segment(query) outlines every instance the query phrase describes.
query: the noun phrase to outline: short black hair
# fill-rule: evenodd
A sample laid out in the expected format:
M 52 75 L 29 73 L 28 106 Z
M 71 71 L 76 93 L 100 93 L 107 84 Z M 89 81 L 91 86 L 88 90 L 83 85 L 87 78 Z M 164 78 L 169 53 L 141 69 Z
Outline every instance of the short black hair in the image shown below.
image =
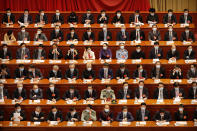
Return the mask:
M 16 103 L 18 104 L 15 104 L 15 108 L 20 107 L 20 104 Z
M 146 104 L 147 103 L 143 102 L 142 101 L 141 106 L 144 105 L 146 106 Z
M 162 108 L 158 111 L 161 113 L 164 113 L 165 111 L 166 110 Z
M 127 106 L 123 106 L 122 109 L 122 110 L 127 109 L 129 108 Z
M 75 30 L 75 29 L 76 28 L 72 27 L 71 26 L 70 31 Z
M 189 9 L 184 9 L 184 12 L 187 11 L 189 12 Z
M 11 11 L 11 9 L 9 8 L 7 8 L 6 11 Z
M 26 11 L 30 12 L 29 11 L 28 9 L 24 9 L 24 13 Z
M 51 110 L 52 109 L 57 109 L 57 107 L 56 106 L 52 106 Z
M 40 27 L 37 29 L 44 30 L 42 29 L 44 28 Z
M 154 42 L 154 45 L 159 45 L 159 42 Z
M 135 13 L 140 13 L 140 11 L 139 10 L 135 10 Z
M 171 9 L 169 9 L 168 12 L 173 12 L 173 10 Z
M 2 47 L 8 47 L 8 45 L 7 44 L 3 44 Z
M 120 68 L 125 67 L 125 65 L 126 64 L 122 63 L 120 64 Z
M 151 8 L 150 7 L 149 12 L 154 12 L 155 14 L 155 8 Z
M 24 64 L 19 64 L 19 67 L 24 67 Z
M 92 109 L 92 105 L 88 104 L 87 107 L 90 107 L 88 108 Z

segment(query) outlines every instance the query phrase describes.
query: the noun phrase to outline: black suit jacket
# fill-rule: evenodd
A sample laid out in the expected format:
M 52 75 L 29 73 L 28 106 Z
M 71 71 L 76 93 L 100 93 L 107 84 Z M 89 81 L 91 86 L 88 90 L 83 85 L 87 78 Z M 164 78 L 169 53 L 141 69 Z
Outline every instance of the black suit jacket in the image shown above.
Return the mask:
M 47 94 L 47 99 L 49 100 L 56 99 L 56 101 L 60 99 L 60 95 L 59 90 L 60 89 L 54 88 L 54 92 L 51 92 L 50 88 L 48 88 L 46 92 Z M 54 96 L 53 97 L 53 95 L 54 95 Z
M 3 24 L 3 22 L 8 23 L 8 18 L 7 14 L 4 14 L 2 21 Z M 10 18 L 10 22 L 16 23 L 15 22 L 15 17 L 11 12 Z
M 175 72 L 173 75 L 173 69 L 170 74 L 170 78 L 173 79 L 183 79 L 183 75 L 182 72 L 180 76 L 180 73 Z
M 52 54 L 53 50 L 54 49 L 50 49 L 48 56 L 49 59 L 53 59 L 54 58 L 54 54 Z M 61 49 L 57 48 L 58 53 L 59 51 L 58 59 L 61 59 L 63 56 Z
M 32 100 L 43 99 L 43 93 L 42 89 L 39 88 L 37 93 L 35 92 L 33 92 L 35 91 L 31 89 L 30 92 L 30 97 L 28 97 Z M 36 95 L 35 97 L 33 96 Z
M 68 112 L 66 115 L 65 121 L 66 120 L 67 121 L 71 121 L 72 118 L 76 118 L 79 122 L 80 120 L 80 115 L 77 111 L 72 117 L 71 112 Z
M 67 22 L 70 23 L 76 23 L 74 22 L 78 23 L 78 16 L 75 16 L 73 17 L 69 15 L 67 19 Z
M 121 89 L 118 91 L 118 94 L 117 98 L 120 99 L 124 99 L 124 91 L 125 90 Z M 132 99 L 132 91 L 129 89 L 128 88 L 126 95 L 126 99 Z
M 71 78 L 71 79 L 74 78 L 78 79 L 79 75 L 78 77 L 79 72 L 78 74 L 78 69 L 75 68 L 73 72 L 73 75 L 71 77 L 71 73 L 70 69 L 67 69 L 65 73 L 65 77 L 66 79 Z
M 175 88 L 173 88 L 170 92 L 171 99 L 172 98 L 176 97 L 175 96 Z M 183 88 L 179 88 L 179 93 L 182 93 L 182 97 L 185 98 L 185 93 Z
M 79 53 L 78 50 L 75 49 L 76 52 L 73 52 L 71 53 L 71 50 L 68 50 L 65 56 L 65 59 L 70 59 L 73 60 L 74 58 L 76 60 L 79 59 Z M 77 53 L 76 52 L 77 52 Z M 74 54 L 73 54 L 74 53 Z M 74 56 L 73 56 L 74 55 Z
M 141 109 L 138 109 L 136 113 L 136 121 L 142 121 L 142 114 Z M 148 121 L 152 120 L 151 119 L 150 112 L 146 109 L 145 108 L 145 113 L 144 117 L 148 117 L 149 118 L 145 120 L 145 119 L 143 120 Z
M 167 60 L 168 60 L 173 57 L 175 57 L 177 59 L 181 58 L 180 57 L 179 51 L 177 50 L 173 53 L 175 54 L 172 54 L 172 50 L 169 50 L 167 53 L 167 57 L 166 55 Z
M 155 88 L 153 97 L 154 99 L 158 99 L 159 95 L 159 88 Z M 166 88 L 163 88 L 163 98 L 165 99 L 169 99 L 168 94 L 168 92 Z
M 102 111 L 99 113 L 99 117 L 100 119 L 98 120 L 103 121 L 113 121 L 114 119 L 114 117 L 113 112 L 109 111 L 109 112 Z
M 113 18 L 111 23 L 113 24 L 114 23 L 121 22 L 119 23 L 124 24 L 125 23 L 124 18 L 122 15 L 118 18 L 116 14 Z
M 74 90 L 74 92 L 72 96 L 71 95 L 70 91 L 68 90 L 64 93 L 63 98 L 64 100 L 68 98 L 72 99 L 76 97 L 79 101 L 81 98 L 81 97 L 78 90 Z
M 62 24 L 64 24 L 64 19 L 63 15 L 60 14 L 59 16 L 59 20 L 56 15 L 53 15 L 51 23 L 55 23 L 60 22 Z
M 175 112 L 174 117 L 176 122 L 177 121 L 187 121 L 188 119 L 188 114 L 184 109 L 182 114 L 181 115 L 180 111 Z M 185 120 L 184 117 L 184 116 L 186 116 Z
M 165 111 L 164 114 L 164 118 L 163 119 L 167 121 L 171 121 L 171 117 L 169 112 Z M 161 120 L 160 112 L 158 111 L 157 111 L 153 118 L 153 120 L 157 121 L 155 120 Z
M 83 35 L 82 41 L 83 39 L 83 41 L 88 40 L 93 40 L 94 42 L 95 38 L 94 33 L 92 31 L 89 37 L 88 36 L 87 32 L 86 31 Z
M 177 23 L 176 16 L 173 14 L 171 17 L 171 23 L 170 21 L 171 25 L 173 23 Z M 167 14 L 165 15 L 164 15 L 163 19 L 163 23 L 166 24 L 168 23 L 168 14 Z
M 159 23 L 159 19 L 157 14 L 153 14 L 155 15 L 153 16 L 149 14 L 148 15 L 146 20 L 147 24 L 149 20 L 150 21 L 154 22 Z
M 179 40 L 184 41 L 191 41 L 195 42 L 195 38 L 193 32 L 189 31 L 189 38 L 187 40 L 186 33 L 185 31 L 181 33 L 181 39 Z
M 194 99 L 194 91 L 193 87 L 190 87 L 189 90 L 188 98 L 190 99 Z M 196 91 L 195 98 L 197 98 L 197 88 Z
M 53 39 L 58 39 L 59 41 L 63 41 L 64 40 L 64 36 L 62 31 L 60 29 L 59 32 L 56 33 L 56 31 L 54 29 L 51 33 L 50 38 L 51 42 Z
M 40 14 L 36 15 L 35 23 L 39 23 L 40 21 Z M 48 24 L 48 19 L 46 14 L 44 14 L 43 19 L 44 22 L 45 20 L 45 24 Z
M 18 90 L 18 89 L 19 88 L 15 89 L 13 96 L 13 99 L 19 99 L 19 97 L 22 97 L 24 100 L 27 99 L 26 89 L 23 88 L 21 92 L 20 94 Z
M 97 22 L 98 24 L 105 23 L 107 24 L 109 19 L 109 16 L 107 15 L 105 15 L 106 19 L 101 19 L 100 21 L 101 16 L 102 17 L 100 13 L 97 18 Z
M 25 80 L 28 76 L 28 72 L 25 68 L 20 74 L 20 69 L 18 67 L 15 71 L 15 78 L 20 78 L 24 77 Z
M 165 71 L 163 67 L 162 68 L 161 66 L 159 71 L 160 77 L 158 78 L 162 79 L 165 78 Z M 156 67 L 154 67 L 151 72 L 151 78 L 156 77 Z
M 184 15 L 181 15 L 179 20 L 179 24 L 180 23 L 184 24 L 185 23 L 185 19 Z M 187 15 L 187 23 L 189 20 L 191 24 L 192 22 L 192 17 L 189 15 Z
M 4 114 L 3 110 L 0 110 L 0 121 L 4 121 Z
M 0 78 L 2 79 L 6 79 L 11 78 L 9 69 L 6 69 L 7 75 L 1 75 L 2 69 L 0 69 Z
M 139 77 L 138 69 L 134 71 L 133 75 L 133 79 L 135 79 Z M 142 72 L 142 78 L 143 76 L 146 80 L 147 76 L 147 73 L 144 69 Z
M 99 32 L 98 40 L 100 41 L 104 41 L 104 32 L 102 31 Z M 107 37 L 110 37 L 105 39 L 107 39 L 107 41 L 111 41 L 112 39 L 112 33 L 111 32 L 107 30 Z
M 125 79 L 123 78 L 128 77 L 129 78 L 130 77 L 129 72 L 128 68 L 127 70 L 126 68 L 123 73 L 119 68 L 116 72 L 116 77 L 120 77 L 120 79 Z
M 187 50 L 185 50 L 184 53 L 184 59 L 195 59 L 195 51 L 193 49 L 189 55 L 189 51 Z
M 1 50 L 0 51 L 0 58 L 3 59 L 12 59 L 12 54 L 10 50 L 7 50 L 6 54 L 5 54 L 3 49 Z
M 83 14 L 82 19 L 82 24 L 85 24 L 85 20 L 91 20 L 90 24 L 94 24 L 94 18 L 93 14 L 90 14 L 88 19 L 87 17 L 87 14 Z
M 161 59 L 163 58 L 163 53 L 162 48 L 158 48 L 157 52 L 158 50 L 158 53 L 156 55 L 155 52 L 155 48 L 152 48 L 150 52 L 150 59 L 158 59 L 156 58 Z M 159 57 L 158 54 L 159 54 L 161 55 Z
M 135 30 L 131 32 L 131 36 L 129 37 L 131 37 L 131 41 L 137 40 L 136 39 L 136 30 Z M 144 31 L 140 30 L 140 40 L 144 41 L 145 40 L 145 36 Z
M 55 117 L 52 111 L 50 111 L 48 115 L 47 120 L 52 121 L 57 121 L 59 118 L 60 121 L 64 121 L 63 120 L 62 112 L 58 110 L 55 115 Z
M 135 15 L 133 15 L 135 14 L 131 15 L 129 19 L 129 23 L 134 22 L 135 22 Z M 143 18 L 140 14 L 138 17 L 138 22 L 144 23 L 143 22 Z
M 145 53 L 143 51 L 137 52 L 136 50 L 134 51 L 133 51 L 131 55 L 131 59 L 141 59 L 141 58 L 145 59 Z
M 148 92 L 148 88 L 143 87 L 142 95 L 145 94 L 146 96 L 147 99 L 149 94 Z M 139 98 L 140 97 L 140 93 L 139 88 L 135 88 L 135 97 Z
M 82 77 L 85 79 L 95 79 L 96 75 L 95 77 L 95 72 L 93 70 L 89 71 L 86 69 L 83 71 Z
M 71 36 L 71 33 L 68 33 L 67 36 L 67 41 L 70 40 L 74 40 L 75 39 L 79 40 L 78 37 L 78 36 L 75 32 L 73 36 Z
M 166 41 L 170 41 L 169 31 L 165 32 L 164 40 Z M 174 31 L 172 31 L 173 38 L 174 36 L 176 38 L 175 41 L 178 41 L 178 37 L 176 32 Z
M 52 69 L 49 73 L 48 79 L 49 78 L 53 77 L 58 78 L 62 78 L 62 74 L 61 70 L 58 70 L 55 76 L 55 74 Z
M 197 109 L 194 111 L 193 120 L 196 119 L 197 119 Z
M 125 34 L 126 38 L 123 38 L 123 35 L 121 31 L 117 33 L 116 40 L 119 41 L 129 41 L 129 33 L 125 31 Z
M 35 49 L 33 55 L 33 59 L 38 59 L 38 51 L 39 53 L 38 49 Z M 45 57 L 43 58 L 46 59 L 46 53 L 44 49 L 42 49 L 41 53 L 41 57 Z
M 42 119 L 40 118 L 44 117 L 44 113 L 42 112 L 41 112 L 38 114 L 34 113 L 36 112 L 34 110 L 31 115 L 31 121 L 34 122 L 42 122 L 46 119 Z M 37 120 L 35 120 L 34 117 L 37 118 L 39 119 Z
M 8 90 L 4 88 L 3 89 L 3 97 L 7 97 L 7 99 L 11 98 L 9 96 Z
M 95 91 L 93 88 L 92 93 L 91 95 L 88 90 L 85 90 L 84 95 L 84 99 L 91 98 L 95 99 L 93 100 L 97 99 L 97 94 L 96 89 Z
M 40 69 L 35 69 L 35 77 L 34 77 L 32 72 L 28 72 L 28 75 L 29 79 L 35 78 L 39 78 L 42 79 L 43 77 L 42 73 L 41 73 Z
M 30 23 L 28 24 L 32 24 L 33 23 L 32 18 L 32 16 L 30 15 L 28 15 L 27 21 Z M 22 14 L 18 20 L 19 22 L 24 23 L 24 13 L 23 16 Z
M 20 112 L 20 115 L 23 119 L 20 121 L 25 121 L 26 120 L 26 116 L 24 111 L 22 109 Z M 14 115 L 15 112 L 16 114 L 16 111 L 13 111 L 10 116 L 10 121 L 11 119 Z

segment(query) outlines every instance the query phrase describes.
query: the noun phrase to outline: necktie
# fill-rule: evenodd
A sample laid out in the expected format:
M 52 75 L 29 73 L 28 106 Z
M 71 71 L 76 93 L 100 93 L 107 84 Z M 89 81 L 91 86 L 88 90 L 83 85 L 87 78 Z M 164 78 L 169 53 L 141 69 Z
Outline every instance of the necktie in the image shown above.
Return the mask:
M 139 78 L 142 78 L 142 73 L 143 72 L 139 71 Z
M 161 89 L 159 89 L 159 95 L 158 99 L 163 99 L 163 90 Z
M 3 88 L 0 93 L 0 99 L 3 99 Z
M 105 73 L 104 78 L 107 79 L 108 77 L 108 72 L 105 68 L 104 70 L 104 75 Z
M 33 78 L 35 78 L 35 71 L 31 72 L 33 73 Z
M 25 59 L 25 50 L 23 49 L 22 48 L 21 59 Z
M 177 98 L 179 95 L 179 89 L 175 89 L 175 94 Z
M 126 99 L 127 91 L 128 90 L 124 90 L 124 99 Z
M 138 17 L 136 15 L 135 19 L 135 23 L 138 23 Z
M 156 68 L 156 78 L 160 78 L 159 76 L 160 72 L 159 74 L 160 70 L 161 69 Z
M 8 23 L 12 22 L 10 20 L 10 16 L 8 16 Z
M 140 88 L 140 99 L 144 98 L 142 97 L 142 93 L 143 89 Z
M 155 55 L 157 58 L 158 54 L 158 49 L 155 49 Z
M 186 36 L 187 42 L 189 39 L 189 31 L 188 33 L 187 31 Z
M 41 51 L 38 51 L 38 59 L 41 59 Z
M 140 34 L 138 30 L 137 32 L 137 36 L 136 40 L 139 41 L 140 39 Z
M 172 41 L 173 39 L 172 31 L 170 31 L 169 34 L 169 40 Z
M 40 19 L 40 21 L 43 21 L 43 16 L 41 14 Z
M 7 51 L 4 51 L 4 57 L 6 60 L 6 57 Z
M 107 33 L 108 32 L 104 31 L 104 41 L 107 41 Z
M 22 71 L 20 71 L 20 77 L 22 77 Z
M 194 99 L 196 99 L 196 96 L 195 98 L 196 94 L 196 88 L 193 88 L 194 94 Z
M 183 16 L 185 17 L 185 24 L 187 24 L 187 15 Z
M 144 121 L 145 111 L 146 110 L 141 110 L 142 116 L 142 121 Z
M 168 23 L 171 23 L 171 16 L 168 16 Z
M 73 71 L 70 71 L 71 75 L 71 79 L 73 76 Z
M 59 16 L 57 16 L 57 21 L 59 21 Z

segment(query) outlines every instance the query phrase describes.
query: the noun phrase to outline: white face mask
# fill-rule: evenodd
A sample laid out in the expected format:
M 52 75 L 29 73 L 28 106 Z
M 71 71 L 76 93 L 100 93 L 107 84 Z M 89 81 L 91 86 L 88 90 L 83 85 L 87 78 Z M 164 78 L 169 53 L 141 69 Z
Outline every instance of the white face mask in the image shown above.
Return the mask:
M 73 48 L 70 49 L 73 53 L 74 49 Z
M 135 50 L 139 53 L 141 50 L 139 49 Z
M 38 93 L 38 89 L 34 89 L 34 92 L 37 93 Z
M 154 13 L 150 13 L 151 16 L 154 16 Z
M 42 16 L 44 16 L 44 13 L 41 13 Z
M 54 91 L 54 87 L 52 85 L 50 88 L 51 91 Z
M 129 86 L 124 86 L 124 90 L 125 88 L 127 91 L 128 87 Z
M 187 14 L 189 13 L 184 13 L 185 16 L 189 15 Z
M 160 47 L 156 46 L 153 48 L 157 49 Z
M 183 110 L 183 108 L 179 108 L 179 111 L 182 112 Z
M 38 34 L 41 34 L 41 31 L 37 31 Z
M 54 114 L 58 113 L 56 112 L 56 111 L 52 113 Z
M 173 52 L 177 50 L 176 49 L 172 49 Z
M 157 28 L 153 28 L 153 31 L 157 31 Z
M 142 89 L 144 87 L 140 85 L 139 88 Z
M 56 32 L 59 32 L 59 29 L 55 29 Z
M 7 51 L 7 48 L 3 48 L 4 51 Z
M 156 65 L 156 68 L 160 68 L 160 65 Z
M 88 71 L 91 71 L 91 68 L 87 68 Z
M 140 31 L 140 29 L 136 29 L 136 31 Z
M 27 49 L 25 48 L 27 47 L 22 47 L 23 50 Z
M 24 31 L 26 30 L 21 30 L 22 33 L 26 32 Z
M 74 70 L 74 68 L 71 68 L 70 71 L 73 72 Z
M 92 92 L 92 89 L 88 89 L 88 92 Z
M 56 13 L 57 16 L 61 15 L 59 14 L 61 13 Z
M 118 12 L 117 17 L 120 17 L 122 15 L 119 13 Z
M 127 111 L 124 111 L 123 114 L 126 115 L 127 113 Z
M 22 110 L 20 109 L 15 110 L 18 112 L 19 112 Z
M 24 87 L 19 87 L 18 89 L 20 92 L 23 88 Z
M 188 49 L 189 52 L 193 51 L 191 50 L 193 49 Z
M 104 17 L 105 15 L 105 13 L 102 13 L 101 16 Z
M 141 107 L 141 110 L 145 110 L 146 108 L 145 107 Z
M 105 112 L 109 112 L 109 109 L 104 109 Z
M 74 90 L 70 90 L 70 93 L 74 93 Z
M 120 49 L 124 49 L 124 46 L 120 46 Z
M 3 86 L 0 86 L 0 89 L 3 89 Z
M 173 31 L 173 29 L 169 29 L 169 31 Z
M 74 32 L 71 32 L 71 34 L 74 34 Z
M 125 29 L 121 29 L 121 32 L 125 32 Z
M 92 34 L 90 33 L 92 32 L 87 32 L 88 35 Z
M 106 48 L 108 47 L 103 47 L 104 50 L 108 49 Z
M 168 16 L 172 16 L 172 13 L 168 13 Z
M 25 17 L 29 16 L 27 15 L 29 14 L 24 14 Z
M 107 31 L 107 28 L 103 28 L 103 31 Z
M 12 15 L 10 14 L 12 13 L 7 13 L 8 16 Z
M 185 30 L 186 33 L 189 33 L 189 30 Z

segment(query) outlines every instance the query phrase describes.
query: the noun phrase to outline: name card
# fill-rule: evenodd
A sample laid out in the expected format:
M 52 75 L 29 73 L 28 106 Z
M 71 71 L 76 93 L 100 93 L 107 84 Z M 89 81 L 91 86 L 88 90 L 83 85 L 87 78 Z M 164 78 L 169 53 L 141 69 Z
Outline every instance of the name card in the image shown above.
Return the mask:
M 118 101 L 118 104 L 127 104 L 127 99 L 122 99 Z
M 44 63 L 46 61 L 44 60 L 33 60 L 33 63 Z
M 83 83 L 91 83 L 92 81 L 92 79 L 85 79 L 84 78 Z
M 33 41 L 35 42 L 32 44 L 37 45 L 43 44 L 43 41 Z
M 120 79 L 116 82 L 121 83 L 125 82 L 125 79 Z
M 160 121 L 155 123 L 157 124 L 155 125 L 160 126 L 165 126 L 169 125 L 169 122 L 162 122 Z
M 67 124 L 67 126 L 76 126 L 75 122 L 68 121 Z
M 101 83 L 109 83 L 110 81 L 110 79 L 103 79 L 102 78 Z
M 124 59 L 121 59 L 117 60 L 117 63 L 125 63 L 127 61 Z
M 110 121 L 102 121 L 101 125 L 102 123 L 102 126 L 110 126 Z
M 120 43 L 126 44 L 125 43 L 127 42 L 123 41 L 116 41 L 116 45 L 120 45 Z
M 174 44 L 174 41 L 167 41 L 166 43 L 167 45 L 171 45 Z
M 101 40 L 100 45 L 103 45 L 105 43 L 109 45 L 109 42 L 107 41 L 102 41 Z
M 145 126 L 146 125 L 146 121 L 139 121 L 141 122 L 136 122 L 136 126 Z
M 193 99 L 192 101 L 191 99 L 191 104 L 197 104 L 197 99 Z
M 187 23 L 183 23 L 185 24 L 180 24 L 180 27 L 185 27 L 190 25 Z
M 90 126 L 94 123 L 91 121 L 84 121 L 83 124 L 83 126 Z
M 183 41 L 183 45 L 189 45 L 193 43 L 190 41 Z
M 30 63 L 32 61 L 30 60 L 25 60 L 19 59 L 15 61 L 17 62 L 15 63 Z
M 117 23 L 113 25 L 115 25 L 115 27 L 121 27 L 125 25 L 123 24 Z
M 154 83 L 158 83 L 162 80 L 159 79 L 154 79 Z
M 181 98 L 180 97 L 176 97 L 173 101 L 173 104 L 177 104 L 181 102 Z
M 56 121 L 50 121 L 50 125 L 58 125 L 58 122 Z
M 34 125 L 40 125 L 40 122 L 34 122 Z
M 29 41 L 18 41 L 16 42 L 20 45 L 22 43 L 26 43 L 27 44 L 31 42 Z
M 164 100 L 162 99 L 157 99 L 156 105 L 157 104 L 165 103 L 164 102 Z
M 153 64 L 154 64 L 159 61 L 161 60 L 157 59 L 153 59 Z
M 141 59 L 133 59 L 132 61 L 133 65 L 135 63 L 141 63 Z
M 190 64 L 191 63 L 195 63 L 196 61 L 196 59 L 192 59 L 188 60 L 185 60 L 185 63 Z
M 66 43 L 70 45 L 72 44 L 76 45 L 74 44 L 78 44 L 78 40 L 74 40 L 72 41 L 67 41 Z
M 85 100 L 84 99 L 83 104 L 94 104 L 94 101 Z
M 77 103 L 72 100 L 67 100 L 66 103 L 69 104 L 75 104 Z
M 0 82 L 3 83 L 7 83 L 6 79 L 0 79 Z
M 131 124 L 131 122 L 119 122 L 119 126 L 127 126 Z
M 186 126 L 187 125 L 187 121 L 176 121 L 175 124 L 175 126 Z
M 57 102 L 55 101 L 56 102 L 53 101 L 47 100 L 46 104 L 55 104 Z
M 59 60 L 49 60 L 50 65 L 51 64 L 56 63 L 61 63 L 63 61 Z
M 84 24 L 84 27 L 91 27 L 91 24 Z

